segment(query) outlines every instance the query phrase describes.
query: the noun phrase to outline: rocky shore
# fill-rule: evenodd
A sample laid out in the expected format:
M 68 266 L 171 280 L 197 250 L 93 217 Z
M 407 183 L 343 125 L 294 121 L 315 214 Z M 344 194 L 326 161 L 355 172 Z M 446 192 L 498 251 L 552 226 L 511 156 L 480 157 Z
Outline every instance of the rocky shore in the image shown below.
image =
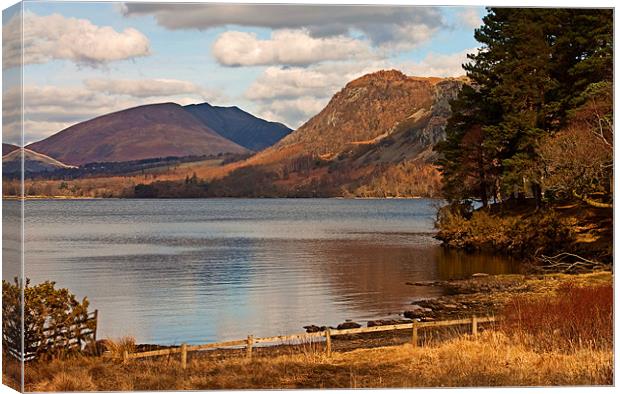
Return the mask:
M 403 311 L 398 318 L 367 321 L 367 327 L 407 323 L 414 320 L 423 322 L 464 318 L 468 318 L 474 315 L 481 317 L 499 314 L 510 299 L 521 294 L 531 296 L 547 294 L 554 291 L 562 282 L 581 283 L 603 282 L 610 280 L 611 274 L 608 270 L 586 274 L 574 275 L 559 274 L 531 275 L 518 274 L 493 276 L 481 273 L 472 275 L 470 279 L 456 280 L 415 282 L 405 282 L 411 286 L 431 286 L 444 288 L 446 294 L 436 298 L 413 301 L 410 307 Z M 361 327 L 357 322 L 347 321 L 330 329 L 341 329 Z M 304 327 L 307 332 L 316 332 L 326 330 L 326 326 L 309 325 Z
M 574 275 L 560 274 L 530 275 L 521 274 L 492 276 L 481 274 L 475 274 L 470 279 L 422 282 L 407 282 L 411 286 L 438 286 L 445 290 L 446 294 L 437 298 L 415 301 L 397 317 L 390 319 L 373 320 L 366 323 L 367 327 L 408 323 L 414 320 L 423 322 L 428 321 L 468 318 L 474 315 L 481 317 L 500 314 L 506 303 L 516 296 L 522 295 L 530 297 L 544 296 L 554 292 L 562 283 L 570 283 L 577 286 L 609 283 L 613 281 L 612 273 L 608 271 Z M 411 339 L 411 330 L 400 330 L 334 337 L 333 342 L 334 351 L 348 351 L 360 348 L 370 348 L 408 343 Z M 259 355 L 272 355 L 289 354 L 296 351 L 306 351 L 310 348 L 322 349 L 323 344 L 319 341 L 299 345 L 287 344 L 259 347 L 254 350 Z M 220 359 L 244 355 L 244 349 L 218 349 L 201 353 L 200 357 Z M 346 321 L 334 327 L 328 327 L 335 330 L 363 327 L 360 322 Z M 163 346 L 142 344 L 136 346 L 136 351 L 143 351 L 167 348 Z M 314 324 L 303 327 L 308 332 L 317 332 L 327 330 L 327 326 Z M 441 338 L 441 332 L 421 332 L 420 340 L 425 341 L 428 334 L 434 340 Z M 446 333 L 446 338 L 453 337 L 454 330 Z

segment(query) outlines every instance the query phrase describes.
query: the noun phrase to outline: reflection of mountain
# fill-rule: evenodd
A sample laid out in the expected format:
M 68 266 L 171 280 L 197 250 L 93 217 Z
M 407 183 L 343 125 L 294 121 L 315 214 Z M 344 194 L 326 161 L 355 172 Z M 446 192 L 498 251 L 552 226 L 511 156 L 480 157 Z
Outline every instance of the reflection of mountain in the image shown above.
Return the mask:
M 462 251 L 450 250 L 442 248 L 438 248 L 436 254 L 439 277 L 439 279 L 445 280 L 459 278 L 466 278 L 475 273 L 486 273 L 494 275 L 499 274 L 517 273 L 519 268 L 517 263 L 510 258 L 505 256 L 483 253 L 467 253 Z
M 318 268 L 326 281 L 330 282 L 330 290 L 337 303 L 348 303 L 354 316 L 341 316 L 340 319 L 357 317 L 376 318 L 402 312 L 412 300 L 434 296 L 441 294 L 443 290 L 433 287 L 421 287 L 406 285 L 407 282 L 434 280 L 438 277 L 435 246 L 417 246 L 363 243 L 334 242 L 316 250 L 321 256 L 316 260 L 323 262 Z M 391 236 L 386 234 L 386 240 Z
M 24 248 L 22 228 L 22 206 L 20 201 L 15 201 L 3 199 L 2 204 L 2 279 L 12 282 L 15 277 L 21 275 L 21 259 Z
M 325 242 L 311 246 L 317 262 L 316 271 L 330 286 L 330 293 L 334 298 L 333 303 L 347 305 L 350 315 L 340 315 L 327 323 L 334 324 L 346 318 L 360 319 L 372 319 L 391 316 L 403 312 L 412 301 L 437 296 L 444 293 L 442 288 L 431 286 L 412 286 L 405 283 L 466 278 L 477 272 L 483 272 L 491 274 L 514 273 L 517 266 L 505 257 L 481 254 L 469 254 L 457 251 L 446 250 L 430 240 L 427 245 L 378 244 L 362 242 Z M 385 234 L 386 241 L 390 238 L 391 234 Z M 326 323 L 319 320 L 310 323 Z

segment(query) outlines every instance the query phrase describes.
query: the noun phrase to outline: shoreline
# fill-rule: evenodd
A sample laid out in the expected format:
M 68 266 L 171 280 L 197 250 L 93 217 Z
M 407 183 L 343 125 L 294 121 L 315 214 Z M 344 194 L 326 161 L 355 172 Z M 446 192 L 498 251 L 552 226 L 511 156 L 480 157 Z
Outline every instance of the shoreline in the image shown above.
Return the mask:
M 3 201 L 18 201 L 41 200 L 224 200 L 275 200 L 279 199 L 300 200 L 388 200 L 420 200 L 424 199 L 441 201 L 441 198 L 427 197 L 170 197 L 151 198 L 133 197 L 92 197 L 64 196 L 29 196 L 25 197 L 13 196 L 2 196 Z
M 416 347 L 412 345 L 411 329 L 332 337 L 332 354 L 327 356 L 325 342 L 311 342 L 254 347 L 250 358 L 245 348 L 194 351 L 187 354 L 185 370 L 181 371 L 185 363 L 178 355 L 165 355 L 149 358 L 121 361 L 124 353 L 143 349 L 126 340 L 110 342 L 109 351 L 104 354 L 29 362 L 25 364 L 26 391 L 80 391 L 185 390 L 299 388 L 345 388 L 358 387 L 365 381 L 364 387 L 449 387 L 510 385 L 515 386 L 554 386 L 561 382 L 573 385 L 613 385 L 613 349 L 607 331 L 594 333 L 603 341 L 601 347 L 590 347 L 579 342 L 557 342 L 563 347 L 541 350 L 537 341 L 552 337 L 549 326 L 536 326 L 545 330 L 531 337 L 523 337 L 528 332 L 517 328 L 513 336 L 502 321 L 479 326 L 476 334 L 471 333 L 471 327 L 420 329 Z M 448 281 L 455 293 L 444 297 L 481 297 L 489 300 L 508 301 L 519 293 L 543 308 L 545 299 L 559 299 L 556 290 L 567 284 L 576 286 L 607 288 L 613 284 L 613 273 L 608 270 L 586 274 L 500 275 L 493 277 L 478 277 L 457 281 Z M 18 387 L 22 374 L 21 365 L 3 357 L 3 381 Z M 443 285 L 445 282 L 428 282 L 411 285 Z M 551 312 L 555 318 L 561 317 L 562 311 L 557 308 Z M 518 280 L 524 281 L 522 288 L 511 284 Z M 599 317 L 595 324 L 606 330 Z M 565 341 L 570 337 L 559 337 Z
M 121 199 L 116 197 L 107 198 L 101 197 L 86 197 L 64 196 L 29 196 L 25 197 L 15 196 L 3 196 L 1 200 L 12 201 L 17 201 L 40 200 L 92 200 L 115 199 Z
M 613 283 L 613 273 L 609 271 L 598 271 L 596 272 L 572 275 L 566 274 L 517 274 L 483 275 L 477 274 L 467 279 L 406 283 L 411 286 L 440 286 L 445 288 L 448 294 L 423 300 L 412 301 L 410 308 L 400 313 L 398 318 L 370 320 L 366 323 L 368 327 L 411 322 L 412 321 L 427 322 L 443 320 L 470 318 L 474 315 L 478 317 L 495 316 L 501 314 L 505 305 L 516 296 L 540 297 L 552 294 L 563 283 L 570 283 L 580 285 L 589 285 L 603 283 Z M 333 337 L 334 351 L 351 351 L 362 348 L 371 348 L 404 344 L 409 342 L 411 338 L 410 329 L 366 334 L 337 336 Z M 276 355 L 287 354 L 303 345 L 295 344 L 278 343 L 254 348 L 262 355 Z M 214 357 L 218 359 L 245 355 L 245 348 L 236 349 L 217 349 L 196 353 L 197 357 Z M 174 348 L 179 346 L 141 343 L 136 345 L 137 352 Z M 466 330 L 442 329 L 432 331 L 448 339 Z M 318 327 L 319 321 L 311 325 L 317 329 L 308 332 L 315 332 L 328 327 Z M 315 342 L 321 347 L 323 342 Z M 337 330 L 334 326 L 329 328 Z

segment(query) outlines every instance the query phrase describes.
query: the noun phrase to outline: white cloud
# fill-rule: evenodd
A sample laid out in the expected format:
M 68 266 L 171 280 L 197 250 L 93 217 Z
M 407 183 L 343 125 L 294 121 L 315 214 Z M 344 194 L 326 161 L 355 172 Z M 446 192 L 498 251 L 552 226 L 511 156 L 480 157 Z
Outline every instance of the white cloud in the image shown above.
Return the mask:
M 311 36 L 307 30 L 300 29 L 296 30 L 285 29 L 272 32 L 271 39 L 261 40 L 253 33 L 234 31 L 227 31 L 218 36 L 213 46 L 213 55 L 220 64 L 228 66 L 245 66 L 278 64 L 297 65 L 305 65 L 328 60 L 346 60 L 365 59 L 374 57 L 367 42 L 344 36 L 320 37 L 316 38 Z
M 234 26 L 247 26 L 267 28 L 276 30 L 287 29 L 306 29 L 312 37 L 332 37 L 361 32 L 376 48 L 414 48 L 426 41 L 446 23 L 439 7 L 409 6 L 343 5 L 297 5 L 275 4 L 218 4 L 146 3 L 134 2 L 123 4 L 122 11 L 126 16 L 141 15 L 153 15 L 159 24 L 169 29 L 196 29 L 203 30 L 217 27 Z
M 318 98 L 305 96 L 287 100 L 273 100 L 269 105 L 263 104 L 258 107 L 258 116 L 271 120 L 276 119 L 293 128 L 297 128 L 306 121 L 321 111 L 327 104 L 330 98 L 326 97 Z
M 473 8 L 466 8 L 458 14 L 461 22 L 465 27 L 472 28 L 477 28 L 481 26 L 483 22 L 481 17 L 477 9 Z
M 184 94 L 196 94 L 200 96 L 211 97 L 215 94 L 193 83 L 186 81 L 170 79 L 145 79 L 141 80 L 121 79 L 88 79 L 84 81 L 84 85 L 91 90 L 110 94 L 125 95 L 140 98 L 159 96 L 174 96 Z
M 434 76 L 437 77 L 456 77 L 466 75 L 461 65 L 467 62 L 467 53 L 475 53 L 476 47 L 451 54 L 445 54 L 429 53 L 425 58 L 418 62 L 409 62 L 401 63 L 400 68 L 405 74 L 424 77 Z
M 97 66 L 105 63 L 150 55 L 149 41 L 145 35 L 132 27 L 119 32 L 108 26 L 98 26 L 86 19 L 68 18 L 58 14 L 40 16 L 31 12 L 25 12 L 22 19 L 20 14 L 16 14 L 3 28 L 3 68 L 15 67 L 21 65 L 21 25 L 23 21 L 23 64 L 45 63 L 56 59 L 69 60 L 81 65 Z
M 23 89 L 24 109 L 24 140 L 28 143 L 48 136 L 77 122 L 110 112 L 137 105 L 135 101 L 123 99 L 91 91 L 82 87 L 67 87 L 63 88 L 52 86 L 39 86 L 25 85 Z M 17 136 L 21 133 L 20 112 L 21 93 L 18 86 L 3 92 L 3 126 L 9 130 L 12 136 Z
M 349 81 L 367 73 L 379 70 L 390 66 L 386 61 L 371 61 L 367 62 L 331 62 L 305 67 L 282 67 L 274 66 L 266 68 L 259 78 L 251 84 L 244 96 L 251 100 L 266 100 L 276 98 L 293 98 L 303 96 L 326 96 L 330 97 L 345 85 Z
M 332 96 L 352 80 L 365 74 L 390 67 L 386 61 L 368 61 L 366 62 L 329 62 L 306 67 L 268 67 L 258 79 L 252 83 L 245 93 L 245 98 L 255 102 L 258 108 L 258 113 L 265 118 L 282 122 L 294 128 L 299 126 L 321 110 L 329 101 Z
M 24 109 L 24 139 L 27 144 L 47 137 L 63 129 L 79 122 L 109 113 L 141 105 L 173 101 L 181 105 L 185 105 L 204 102 L 207 91 L 189 82 L 165 80 L 101 80 L 85 81 L 84 86 L 62 87 L 25 85 L 23 89 Z M 18 86 L 3 92 L 3 128 L 8 141 L 19 144 L 21 131 L 21 94 Z M 140 88 L 150 83 L 155 86 L 142 89 Z M 167 81 L 162 84 L 156 81 Z
M 409 25 L 395 27 L 393 33 L 394 39 L 384 42 L 380 47 L 383 49 L 393 51 L 405 51 L 410 50 L 416 47 L 420 44 L 430 41 L 435 33 L 439 30 L 437 27 L 425 25 L 426 24 L 413 24 Z
M 431 53 L 418 62 L 397 62 L 386 60 L 373 60 L 354 62 L 327 62 L 304 67 L 289 67 L 275 66 L 267 67 L 263 72 L 250 86 L 244 94 L 245 98 L 254 102 L 257 106 L 259 114 L 272 120 L 283 122 L 294 128 L 298 127 L 322 109 L 329 101 L 332 96 L 340 90 L 349 82 L 366 74 L 385 69 L 398 69 L 411 76 L 430 77 L 457 77 L 466 74 L 461 65 L 467 61 L 466 53 L 473 53 L 477 49 L 469 49 L 451 54 L 441 54 Z

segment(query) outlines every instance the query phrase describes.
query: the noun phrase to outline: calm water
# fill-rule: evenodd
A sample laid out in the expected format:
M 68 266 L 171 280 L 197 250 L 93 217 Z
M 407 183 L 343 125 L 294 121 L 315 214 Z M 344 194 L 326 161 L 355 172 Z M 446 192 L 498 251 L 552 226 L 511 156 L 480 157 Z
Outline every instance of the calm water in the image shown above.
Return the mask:
M 408 286 L 407 282 L 467 276 L 474 272 L 498 273 L 511 271 L 512 265 L 500 257 L 446 253 L 432 237 L 436 200 L 242 199 L 206 199 L 202 200 L 124 200 L 26 201 L 26 275 L 34 281 L 53 280 L 82 297 L 87 295 L 93 307 L 100 310 L 100 337 L 135 336 L 139 342 L 169 344 L 206 342 L 242 338 L 249 334 L 263 336 L 300 332 L 306 324 L 336 324 L 349 318 L 358 321 L 395 316 L 414 300 L 440 295 L 440 288 Z

